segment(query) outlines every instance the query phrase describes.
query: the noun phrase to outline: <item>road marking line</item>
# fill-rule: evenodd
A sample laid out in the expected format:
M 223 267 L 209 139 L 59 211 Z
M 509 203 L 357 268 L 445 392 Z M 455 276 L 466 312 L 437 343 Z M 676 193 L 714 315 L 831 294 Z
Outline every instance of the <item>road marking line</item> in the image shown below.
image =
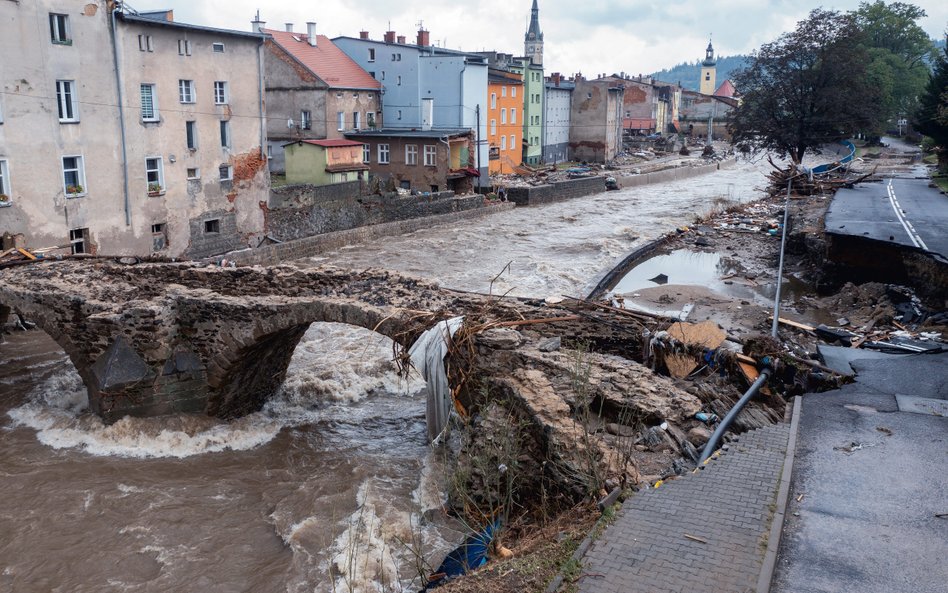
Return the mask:
M 901 207 L 896 196 L 892 180 L 890 179 L 887 186 L 887 191 L 889 200 L 897 217 L 909 236 L 914 246 L 929 252 L 929 250 L 927 246 L 909 221 L 903 216 Z

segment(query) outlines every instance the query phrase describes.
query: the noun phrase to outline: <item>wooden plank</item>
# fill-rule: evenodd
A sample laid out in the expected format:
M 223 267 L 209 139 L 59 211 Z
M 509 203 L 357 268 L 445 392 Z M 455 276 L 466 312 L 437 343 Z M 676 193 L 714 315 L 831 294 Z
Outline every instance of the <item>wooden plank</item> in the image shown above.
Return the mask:
M 17 251 L 23 255 L 24 256 L 31 260 L 35 260 L 38 258 L 37 257 L 28 251 L 22 248 L 17 248 Z
M 674 339 L 692 346 L 699 346 L 712 350 L 716 349 L 722 344 L 726 337 L 726 332 L 719 327 L 714 321 L 708 320 L 700 323 L 692 323 L 680 322 L 672 324 L 666 331 Z
M 739 362 L 741 362 L 756 366 L 757 361 L 751 357 L 747 356 L 743 354 L 737 354 L 736 357 Z
M 778 318 L 778 322 L 785 325 L 806 331 L 815 331 L 815 327 L 788 319 L 782 318 Z M 772 315 L 768 317 L 768 320 L 772 321 L 773 317 Z

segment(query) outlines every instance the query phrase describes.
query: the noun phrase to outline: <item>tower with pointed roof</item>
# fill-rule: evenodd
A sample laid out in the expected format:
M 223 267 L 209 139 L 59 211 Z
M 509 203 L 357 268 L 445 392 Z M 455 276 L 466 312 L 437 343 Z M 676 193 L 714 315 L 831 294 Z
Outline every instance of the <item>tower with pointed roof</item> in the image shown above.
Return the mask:
M 525 51 L 524 56 L 530 59 L 535 64 L 542 65 L 543 61 L 543 34 L 540 29 L 538 19 L 538 5 L 537 0 L 533 0 L 530 23 L 527 31 L 525 35 Z
M 710 38 L 706 51 L 706 57 L 701 65 L 700 84 L 699 90 L 701 94 L 710 95 L 714 94 L 716 81 L 716 61 L 714 57 L 714 51 Z

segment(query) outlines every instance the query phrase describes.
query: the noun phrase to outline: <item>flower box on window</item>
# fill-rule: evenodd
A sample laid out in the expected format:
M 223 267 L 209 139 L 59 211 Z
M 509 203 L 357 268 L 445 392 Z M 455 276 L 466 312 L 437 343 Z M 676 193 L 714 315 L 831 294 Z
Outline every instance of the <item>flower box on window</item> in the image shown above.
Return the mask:
M 11 201 L 11 197 L 6 194 L 0 193 L 0 207 L 3 207 L 10 206 L 12 202 Z
M 66 185 L 66 192 L 67 196 L 75 196 L 84 193 L 84 189 L 82 185 Z
M 148 196 L 152 197 L 159 196 L 163 194 L 163 189 L 161 185 L 157 183 L 152 183 L 148 185 Z

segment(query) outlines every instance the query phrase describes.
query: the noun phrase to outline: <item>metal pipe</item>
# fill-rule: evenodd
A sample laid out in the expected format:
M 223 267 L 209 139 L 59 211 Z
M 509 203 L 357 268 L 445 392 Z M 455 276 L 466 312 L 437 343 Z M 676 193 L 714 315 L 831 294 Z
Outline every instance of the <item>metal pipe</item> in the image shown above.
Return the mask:
M 792 179 L 789 179 L 787 193 L 785 201 L 785 209 L 781 237 L 781 245 L 778 270 L 775 301 L 774 306 L 773 320 L 771 332 L 772 337 L 776 338 L 778 334 L 782 278 L 784 263 L 785 245 L 786 241 L 789 206 L 789 202 L 792 184 Z
M 112 46 L 118 97 L 118 110 L 120 123 L 123 179 L 124 206 L 126 227 L 131 225 L 130 210 L 129 183 L 127 152 L 126 127 L 124 109 L 125 109 L 121 64 L 118 49 L 118 33 L 116 23 L 116 13 L 122 9 L 122 3 L 117 1 L 111 12 L 112 40 Z
M 759 390 L 770 376 L 771 370 L 768 366 L 761 371 L 760 375 L 747 391 L 728 413 L 718 426 L 703 449 L 698 464 L 700 466 L 708 459 L 717 448 L 717 444 L 742 409 Z

